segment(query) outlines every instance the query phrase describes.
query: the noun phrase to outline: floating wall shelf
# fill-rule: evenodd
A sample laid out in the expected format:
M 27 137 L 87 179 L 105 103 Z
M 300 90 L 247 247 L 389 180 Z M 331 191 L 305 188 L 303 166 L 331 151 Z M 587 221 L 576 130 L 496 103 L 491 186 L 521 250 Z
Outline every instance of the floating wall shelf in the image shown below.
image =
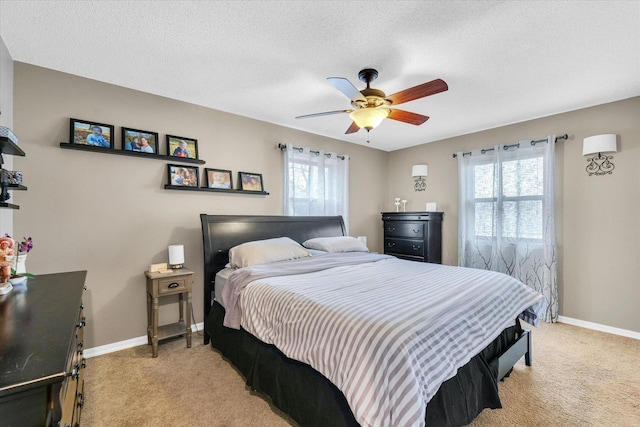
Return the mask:
M 236 194 L 259 195 L 269 195 L 269 193 L 265 191 L 250 191 L 234 189 L 221 189 L 217 188 L 197 187 L 180 186 L 172 185 L 165 185 L 164 189 L 176 190 L 199 191 L 214 192 L 229 193 Z
M 207 163 L 203 160 L 184 158 L 180 157 L 163 155 L 150 154 L 131 151 L 121 150 L 78 144 L 60 142 L 60 148 L 67 149 L 98 153 L 107 154 L 121 155 L 133 157 L 175 162 L 181 163 L 202 164 Z

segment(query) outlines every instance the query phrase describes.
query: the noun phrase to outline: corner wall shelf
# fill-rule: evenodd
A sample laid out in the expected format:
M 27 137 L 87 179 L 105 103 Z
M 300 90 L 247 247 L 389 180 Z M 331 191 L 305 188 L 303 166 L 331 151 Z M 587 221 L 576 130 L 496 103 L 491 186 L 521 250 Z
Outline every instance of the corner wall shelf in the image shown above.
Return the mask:
M 179 186 L 166 184 L 164 189 L 175 190 L 200 191 L 211 192 L 230 193 L 237 194 L 260 195 L 269 195 L 269 193 L 265 191 L 250 191 L 234 189 L 221 189 L 217 188 L 197 187 Z
M 203 160 L 197 159 L 191 159 L 165 155 L 161 155 L 141 153 L 132 151 L 120 150 L 108 148 L 91 146 L 79 144 L 60 142 L 60 148 L 90 152 L 95 152 L 105 154 L 121 155 L 140 158 L 144 158 L 156 160 L 169 161 L 181 163 L 202 164 L 207 163 Z
M 6 187 L 11 190 L 27 190 L 27 187 L 23 185 L 19 184 L 7 184 Z
M 2 167 L 4 163 L 3 155 L 5 154 L 24 157 L 26 154 L 19 146 L 7 137 L 3 136 L 0 136 L 0 174 L 4 174 Z M 20 184 L 9 184 L 5 182 L 4 179 L 0 179 L 0 201 L 0 208 L 19 209 L 21 206 L 5 202 L 11 197 L 8 192 L 10 190 L 27 190 L 27 187 Z
M 25 152 L 17 145 L 11 141 L 8 137 L 0 136 L 0 153 L 13 155 L 20 156 L 25 156 Z

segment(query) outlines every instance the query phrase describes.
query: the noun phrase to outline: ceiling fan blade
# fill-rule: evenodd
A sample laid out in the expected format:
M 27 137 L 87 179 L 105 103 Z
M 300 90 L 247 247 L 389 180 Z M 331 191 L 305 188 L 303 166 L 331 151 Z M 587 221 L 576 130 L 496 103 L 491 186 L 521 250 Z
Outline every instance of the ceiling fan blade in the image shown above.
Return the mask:
M 387 118 L 398 121 L 415 125 L 420 125 L 427 121 L 430 117 L 422 115 L 402 110 L 390 109 L 390 112 Z
M 330 77 L 326 79 L 332 84 L 332 85 L 346 96 L 352 101 L 359 100 L 365 102 L 367 102 L 366 98 L 360 92 L 348 79 L 339 77 Z
M 352 123 L 345 133 L 345 134 L 349 134 L 354 133 L 360 130 L 360 129 L 355 122 L 352 122 Z
M 348 113 L 352 111 L 353 110 L 335 110 L 337 111 L 333 111 L 318 113 L 311 114 L 299 116 L 294 117 L 297 119 L 300 119 L 316 117 L 330 115 L 344 113 Z
M 437 79 L 432 81 L 406 89 L 391 95 L 386 98 L 387 100 L 391 101 L 393 105 L 397 105 L 417 99 L 439 93 L 448 90 L 448 85 L 442 79 Z

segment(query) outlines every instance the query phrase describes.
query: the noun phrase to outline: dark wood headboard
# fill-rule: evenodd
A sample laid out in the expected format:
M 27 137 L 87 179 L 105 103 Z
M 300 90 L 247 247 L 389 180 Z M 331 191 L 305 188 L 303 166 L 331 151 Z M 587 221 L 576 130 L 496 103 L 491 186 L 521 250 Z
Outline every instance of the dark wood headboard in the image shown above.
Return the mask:
M 249 241 L 260 240 L 278 237 L 289 237 L 300 243 L 308 239 L 316 237 L 329 237 L 346 235 L 345 225 L 341 216 L 324 216 L 320 217 L 302 216 L 279 216 L 213 215 L 201 214 L 204 255 L 204 314 L 205 320 L 210 312 L 215 283 L 215 276 L 228 262 L 228 252 L 232 247 Z M 209 340 L 205 332 L 205 345 Z

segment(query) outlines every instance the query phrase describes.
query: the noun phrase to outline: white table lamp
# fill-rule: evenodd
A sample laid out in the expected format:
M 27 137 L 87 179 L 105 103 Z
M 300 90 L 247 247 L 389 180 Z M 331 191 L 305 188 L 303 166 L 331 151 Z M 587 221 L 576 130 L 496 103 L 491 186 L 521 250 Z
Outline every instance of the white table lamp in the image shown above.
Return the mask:
M 182 268 L 184 263 L 184 245 L 171 245 L 168 247 L 169 263 L 171 268 Z

